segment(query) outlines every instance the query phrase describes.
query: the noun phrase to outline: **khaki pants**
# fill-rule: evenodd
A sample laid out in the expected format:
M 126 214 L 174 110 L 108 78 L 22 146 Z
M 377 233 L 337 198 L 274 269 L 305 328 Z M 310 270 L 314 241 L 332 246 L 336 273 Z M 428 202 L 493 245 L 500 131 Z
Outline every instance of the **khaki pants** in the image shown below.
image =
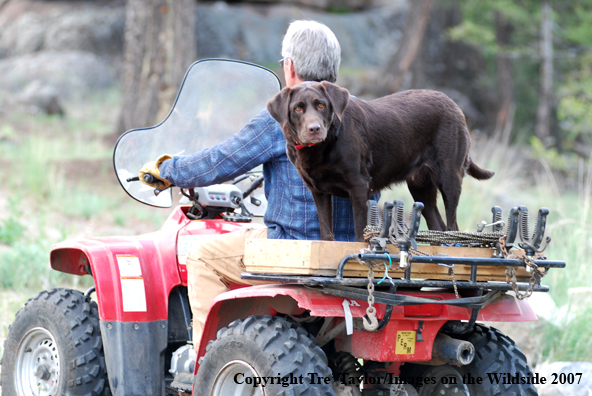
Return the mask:
M 246 270 L 243 261 L 245 249 L 245 242 L 247 238 L 267 238 L 267 228 L 258 228 L 256 229 L 247 229 L 231 233 L 216 235 L 202 239 L 193 244 L 187 257 L 188 287 L 189 299 L 193 315 L 193 341 L 196 352 L 199 350 L 199 346 L 205 322 L 211 305 L 216 296 L 228 290 L 227 283 L 234 283 L 251 285 L 264 284 L 268 282 L 242 280 L 240 274 Z

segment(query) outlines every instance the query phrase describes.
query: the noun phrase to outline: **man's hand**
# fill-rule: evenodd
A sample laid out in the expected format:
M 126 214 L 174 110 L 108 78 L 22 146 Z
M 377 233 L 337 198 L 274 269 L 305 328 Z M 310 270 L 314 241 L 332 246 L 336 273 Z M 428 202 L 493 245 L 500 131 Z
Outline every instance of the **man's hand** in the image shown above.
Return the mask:
M 165 160 L 172 159 L 171 155 L 166 155 L 166 154 L 159 157 L 156 161 L 152 161 L 145 164 L 139 172 L 139 178 L 141 182 L 152 187 L 162 190 L 167 188 L 172 184 L 167 180 L 160 176 L 160 166 Z M 144 179 L 144 174 L 149 174 L 153 176 L 154 180 L 152 183 L 147 183 Z

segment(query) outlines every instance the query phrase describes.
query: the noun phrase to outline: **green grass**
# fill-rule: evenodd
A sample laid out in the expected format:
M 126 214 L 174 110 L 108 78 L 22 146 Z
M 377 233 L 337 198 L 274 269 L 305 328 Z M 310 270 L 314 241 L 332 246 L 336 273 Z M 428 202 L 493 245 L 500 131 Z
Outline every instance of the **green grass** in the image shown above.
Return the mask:
M 585 311 L 579 312 L 575 318 L 568 322 L 558 325 L 546 323 L 542 332 L 542 355 L 544 360 L 551 361 L 592 361 L 592 356 L 589 355 L 592 350 L 592 338 L 590 328 L 590 324 L 592 320 L 592 307 L 588 307 Z
M 13 245 L 23 234 L 26 228 L 22 223 L 15 218 L 16 217 L 11 216 L 0 224 L 0 243 L 8 245 Z
M 14 244 L 11 249 L 4 251 L 0 253 L 0 288 L 22 290 L 26 289 L 31 290 L 39 289 L 40 290 L 63 280 L 59 279 L 62 274 L 51 271 L 48 253 L 50 245 L 43 243 L 38 243 L 26 241 L 22 241 Z
M 26 229 L 26 227 L 20 218 L 21 212 L 20 208 L 18 207 L 19 203 L 18 197 L 14 196 L 8 199 L 8 210 L 9 214 L 7 218 L 0 221 L 0 244 L 12 245 L 22 237 Z
M 105 145 L 103 137 L 112 132 L 119 103 L 119 93 L 115 89 L 98 93 L 84 103 L 72 103 L 67 105 L 68 112 L 65 118 L 53 116 L 33 116 L 22 114 L 15 114 L 3 119 L 0 131 L 0 158 L 11 166 L 0 166 L 0 176 L 5 182 L 0 188 L 9 194 L 4 216 L 0 217 L 0 289 L 21 290 L 39 290 L 71 284 L 81 284 L 85 287 L 92 283 L 92 279 L 87 280 L 51 270 L 49 263 L 49 252 L 51 245 L 67 237 L 71 227 L 65 224 L 56 224 L 54 218 L 60 218 L 59 222 L 67 223 L 68 218 L 88 219 L 97 218 L 120 203 L 110 201 L 109 194 L 113 191 L 108 189 L 108 193 L 97 193 L 101 187 L 67 176 L 65 171 L 69 161 L 79 161 L 81 167 L 88 160 L 110 160 L 112 148 Z
M 73 190 L 63 183 L 52 192 L 50 205 L 65 215 L 71 217 L 77 217 L 87 219 L 103 214 L 107 210 L 111 209 L 115 207 L 114 203 L 109 200 L 107 196 L 93 192 L 88 191 L 84 188 Z

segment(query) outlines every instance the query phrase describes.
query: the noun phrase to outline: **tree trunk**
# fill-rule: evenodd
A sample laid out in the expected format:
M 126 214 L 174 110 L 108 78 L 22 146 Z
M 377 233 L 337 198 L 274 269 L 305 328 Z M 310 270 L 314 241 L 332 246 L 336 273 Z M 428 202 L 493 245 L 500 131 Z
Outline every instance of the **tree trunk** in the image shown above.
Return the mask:
M 402 36 L 400 40 L 400 45 L 396 52 L 391 58 L 388 63 L 385 72 L 388 87 L 390 92 L 396 92 L 403 83 L 405 75 L 412 65 L 418 53 L 423 40 L 433 1 L 431 0 L 414 0 L 409 2 L 409 9 Z
M 513 90 L 512 69 L 511 60 L 507 51 L 512 32 L 512 27 L 501 13 L 497 11 L 495 13 L 495 20 L 496 42 L 498 46 L 498 52 L 496 58 L 497 75 L 498 99 L 499 106 L 498 108 L 494 138 L 498 141 L 504 140 L 504 134 L 509 141 L 509 132 L 512 126 L 507 124 L 513 119 L 510 115 L 513 103 Z
M 547 146 L 550 135 L 550 125 L 551 109 L 553 97 L 553 43 L 552 20 L 552 9 L 550 4 L 546 1 L 543 5 L 542 10 L 541 33 L 541 81 L 539 102 L 537 112 L 537 122 L 535 132 L 537 138 Z
M 128 129 L 152 126 L 161 121 L 169 112 L 185 72 L 196 58 L 195 15 L 195 0 L 128 0 L 126 7 L 126 20 L 123 75 L 123 97 L 121 114 L 117 134 L 119 135 Z

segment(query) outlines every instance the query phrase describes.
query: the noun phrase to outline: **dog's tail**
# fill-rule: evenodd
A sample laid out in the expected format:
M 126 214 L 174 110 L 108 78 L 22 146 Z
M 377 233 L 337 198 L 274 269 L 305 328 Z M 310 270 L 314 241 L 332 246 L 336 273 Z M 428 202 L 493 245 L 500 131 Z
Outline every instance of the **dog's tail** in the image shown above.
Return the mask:
M 467 169 L 467 173 L 474 178 L 478 180 L 485 180 L 489 179 L 494 176 L 495 172 L 485 169 L 481 168 L 473 162 L 472 161 L 470 157 L 467 157 L 468 166 Z

